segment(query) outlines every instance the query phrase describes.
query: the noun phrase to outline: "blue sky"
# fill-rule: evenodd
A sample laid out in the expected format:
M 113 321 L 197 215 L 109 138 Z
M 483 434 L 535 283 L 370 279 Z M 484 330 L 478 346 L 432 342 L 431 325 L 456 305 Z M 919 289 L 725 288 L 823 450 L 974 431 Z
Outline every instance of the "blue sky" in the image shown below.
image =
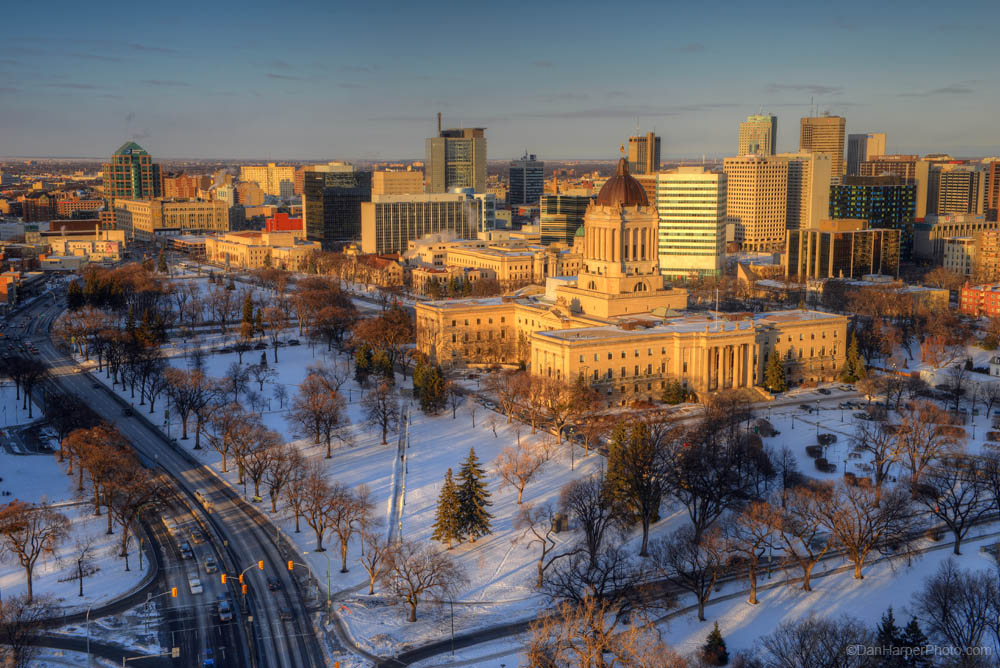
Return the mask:
M 4 10 L 5 41 L 0 44 L 0 155 L 104 156 L 132 138 L 156 156 L 306 159 L 423 157 L 423 138 L 434 133 L 436 111 L 443 111 L 446 126 L 486 126 L 489 158 L 514 158 L 526 149 L 544 158 L 610 158 L 626 135 L 655 128 L 663 138 L 663 156 L 721 156 L 735 152 L 738 121 L 762 108 L 779 116 L 779 151 L 797 149 L 799 117 L 808 114 L 811 96 L 819 109 L 846 116 L 848 132 L 886 131 L 889 152 L 949 152 L 959 155 L 1000 154 L 1000 69 L 996 63 L 1000 2 L 983 0 L 961 3 L 884 0 L 828 2 L 596 2 L 552 3 L 511 0 L 488 3 L 380 2 L 376 13 L 365 2 L 63 3 L 18 3 Z

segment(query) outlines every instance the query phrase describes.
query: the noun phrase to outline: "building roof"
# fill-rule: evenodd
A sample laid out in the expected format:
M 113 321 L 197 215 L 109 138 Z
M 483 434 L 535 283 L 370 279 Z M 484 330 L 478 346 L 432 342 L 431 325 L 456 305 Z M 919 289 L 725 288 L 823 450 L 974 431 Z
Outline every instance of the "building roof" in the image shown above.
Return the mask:
M 114 155 L 148 155 L 148 152 L 136 143 L 131 141 L 124 144 L 112 154 Z
M 627 162 L 623 156 L 619 161 L 616 174 L 603 185 L 596 199 L 597 205 L 610 206 L 648 206 L 648 198 L 644 187 L 633 177 L 629 174 Z
M 577 229 L 574 234 L 575 237 L 579 237 L 581 238 L 585 237 L 585 226 L 581 225 Z

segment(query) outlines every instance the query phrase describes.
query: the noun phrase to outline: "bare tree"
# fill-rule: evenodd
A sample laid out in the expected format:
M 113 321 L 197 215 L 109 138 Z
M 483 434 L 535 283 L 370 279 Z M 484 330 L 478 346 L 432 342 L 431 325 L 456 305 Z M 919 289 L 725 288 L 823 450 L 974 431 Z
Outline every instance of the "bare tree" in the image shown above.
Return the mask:
M 327 388 L 320 376 L 310 373 L 299 386 L 298 392 L 293 399 L 288 419 L 297 435 L 312 437 L 316 444 L 326 442 L 327 458 L 332 458 L 332 441 L 336 439 L 345 443 L 350 442 L 349 427 L 350 423 L 346 410 L 346 403 L 343 397 L 335 391 Z
M 288 480 L 283 486 L 285 497 L 294 514 L 295 520 L 295 532 L 300 533 L 300 520 L 305 514 L 309 491 L 304 483 L 314 468 L 315 463 L 307 463 L 300 456 L 297 460 L 297 465 L 291 469 Z
M 726 542 L 721 530 L 714 528 L 702 534 L 696 542 L 694 528 L 686 525 L 668 537 L 654 542 L 651 551 L 651 562 L 659 575 L 681 589 L 694 595 L 698 603 L 698 621 L 705 621 L 704 608 L 718 579 L 728 562 Z
M 282 436 L 275 431 L 262 427 L 255 430 L 256 437 L 250 450 L 242 459 L 243 467 L 254 488 L 254 500 L 261 499 L 260 487 L 265 477 L 272 468 L 276 457 L 284 456 L 281 450 L 283 443 Z
M 351 376 L 349 364 L 340 358 L 336 358 L 328 363 L 324 363 L 312 364 L 307 367 L 307 374 L 316 377 L 328 391 L 338 393 L 349 380 Z
M 839 619 L 811 614 L 803 619 L 796 619 L 780 624 L 773 633 L 763 638 L 760 643 L 764 660 L 763 666 L 774 668 L 873 668 L 872 658 L 852 648 L 869 647 L 877 644 L 874 634 L 865 624 L 856 619 L 846 617 Z
M 370 426 L 381 428 L 381 441 L 383 445 L 387 444 L 387 435 L 390 430 L 396 430 L 399 426 L 401 418 L 392 385 L 384 381 L 364 393 L 362 400 L 362 405 L 365 411 L 366 418 Z
M 994 406 L 1000 402 L 1000 382 L 993 382 L 984 384 L 980 386 L 980 399 L 985 403 L 987 416 L 991 414 Z
M 775 544 L 775 512 L 767 502 L 758 501 L 750 504 L 723 526 L 730 550 L 746 567 L 750 588 L 748 603 L 755 606 L 758 602 L 757 595 L 758 574 L 760 567 L 760 562 L 766 552 Z
M 886 422 L 863 419 L 855 420 L 854 433 L 851 443 L 854 450 L 861 453 L 865 453 L 869 456 L 873 468 L 875 495 L 876 502 L 880 498 L 883 486 L 888 479 L 893 465 L 899 461 L 901 456 L 900 446 L 901 442 L 897 435 L 897 427 Z
M 220 329 L 220 333 L 224 335 L 227 333 L 228 326 L 241 306 L 234 291 L 221 286 L 216 286 L 210 292 L 207 298 L 209 310 L 210 310 L 214 319 L 219 323 Z
M 517 490 L 517 503 L 521 505 L 524 489 L 541 470 L 548 461 L 548 453 L 544 447 L 536 445 L 523 447 L 513 447 L 509 446 L 503 450 L 494 463 L 495 472 L 501 478 L 501 488 L 511 487 Z
M 39 633 L 56 614 L 56 609 L 46 597 L 34 599 L 29 595 L 6 596 L 0 599 L 0 646 L 5 646 L 5 651 L 0 652 L 5 668 L 30 668 L 40 648 L 36 643 Z
M 250 415 L 245 412 L 240 404 L 232 403 L 215 410 L 209 421 L 210 430 L 207 438 L 210 447 L 217 451 L 222 459 L 222 473 L 228 472 L 228 458 L 233 452 L 234 444 L 238 439 L 249 440 L 252 427 Z
M 140 515 L 154 505 L 166 495 L 166 488 L 161 480 L 151 475 L 147 469 L 141 467 L 138 462 L 133 460 L 116 475 L 111 492 L 111 500 L 109 511 L 121 528 L 118 556 L 125 560 L 125 570 L 129 571 L 128 547 Z
M 452 382 L 448 382 L 446 386 L 446 393 L 448 405 L 451 407 L 453 414 L 453 419 L 457 419 L 457 410 L 464 400 L 464 395 L 459 384 Z
M 445 552 L 437 550 L 426 544 L 421 544 L 404 541 L 396 550 L 382 577 L 384 586 L 392 592 L 396 599 L 409 605 L 408 621 L 415 622 L 417 618 L 416 614 L 419 601 L 427 596 L 442 598 L 452 597 L 466 580 L 464 572 Z
M 833 490 L 831 485 L 817 482 L 797 487 L 788 492 L 785 506 L 776 518 L 776 532 L 784 545 L 786 558 L 800 567 L 803 574 L 802 590 L 811 591 L 810 577 L 813 568 L 833 546 L 835 541 L 834 535 L 826 530 L 823 513 L 825 508 L 832 504 Z
M 507 424 L 511 422 L 514 410 L 518 406 L 523 394 L 523 382 L 524 372 L 501 371 L 488 376 L 485 383 L 485 389 L 496 397 L 499 405 L 507 418 Z
M 278 363 L 278 357 L 279 337 L 290 325 L 288 314 L 286 310 L 275 305 L 265 307 L 262 311 L 262 321 L 264 329 L 271 341 L 273 349 L 274 358 L 273 362 Z
M 33 600 L 33 573 L 36 565 L 42 554 L 53 552 L 68 536 L 70 524 L 66 516 L 44 503 L 33 505 L 15 500 L 0 508 L 0 552 L 12 555 L 24 570 L 26 579 L 28 603 Z
M 916 527 L 908 495 L 898 488 L 887 489 L 877 499 L 874 490 L 860 485 L 841 485 L 835 489 L 830 501 L 819 508 L 826 527 L 843 550 L 845 557 L 853 563 L 855 579 L 863 579 L 862 569 L 870 552 L 887 553 L 899 547 Z
M 556 532 L 555 519 L 556 512 L 553 506 L 549 504 L 538 506 L 529 503 L 519 509 L 514 521 L 514 528 L 521 533 L 515 541 L 525 540 L 529 545 L 539 545 L 540 555 L 536 565 L 537 572 L 536 587 L 543 587 L 545 573 L 559 557 L 567 556 L 570 552 L 554 554 L 557 546 L 554 536 Z
M 323 540 L 326 530 L 330 527 L 333 498 L 332 494 L 333 488 L 322 466 L 315 462 L 311 462 L 307 467 L 305 474 L 300 484 L 303 489 L 303 516 L 308 526 L 314 531 L 316 542 L 315 552 L 324 552 Z
M 269 366 L 262 364 L 257 364 L 255 365 L 250 365 L 248 370 L 250 375 L 258 385 L 259 391 L 263 392 L 265 383 L 274 380 L 277 376 L 277 372 Z
M 279 403 L 279 408 L 283 409 L 288 399 L 288 392 L 286 386 L 281 383 L 275 383 L 273 390 L 273 396 Z
M 372 532 L 362 531 L 361 535 L 363 550 L 359 560 L 368 575 L 369 585 L 369 595 L 373 595 L 375 583 L 382 578 L 395 559 L 395 545 L 387 540 L 384 534 Z
M 76 541 L 72 553 L 72 561 L 76 567 L 79 586 L 79 591 L 78 596 L 83 598 L 84 594 L 83 583 L 88 571 L 93 564 L 96 554 L 96 537 L 92 535 L 88 535 Z
M 911 496 L 916 499 L 919 492 L 919 484 L 924 471 L 941 457 L 955 453 L 960 449 L 964 441 L 964 429 L 952 427 L 950 418 L 944 411 L 929 402 L 915 402 L 902 410 L 902 418 L 897 433 L 898 448 L 901 460 L 909 472 Z
M 331 521 L 331 528 L 338 538 L 340 545 L 342 564 L 341 573 L 348 573 L 347 562 L 347 557 L 350 540 L 357 532 L 361 531 L 361 527 L 369 521 L 374 509 L 369 499 L 360 497 L 344 484 L 335 482 L 331 490 L 331 500 L 329 513 Z
M 983 647 L 992 628 L 996 628 L 997 616 L 997 602 L 1000 598 L 996 577 L 985 571 L 970 571 L 960 569 L 952 557 L 940 564 L 936 573 L 926 580 L 923 589 L 914 594 L 912 606 L 932 639 L 953 647 L 967 650 Z M 1000 638 L 994 637 L 992 641 L 997 642 Z M 969 656 L 977 656 L 970 651 Z
M 951 530 L 955 538 L 954 555 L 960 555 L 961 542 L 972 527 L 994 509 L 994 502 L 990 494 L 988 462 L 976 457 L 964 455 L 955 455 L 942 458 L 937 465 L 929 469 L 923 476 L 917 501 Z
M 560 498 L 560 508 L 568 515 L 572 516 L 583 535 L 583 545 L 591 562 L 595 562 L 604 547 L 604 541 L 608 534 L 620 532 L 623 526 L 623 520 L 617 508 L 611 502 L 603 479 L 593 477 L 586 479 L 579 479 L 569 482 L 562 488 Z
M 221 381 L 221 386 L 230 396 L 229 398 L 232 403 L 239 403 L 239 398 L 240 394 L 247 391 L 250 377 L 250 371 L 244 366 L 234 361 L 227 367 L 225 375 Z
M 273 448 L 264 477 L 264 483 L 267 487 L 271 503 L 271 512 L 276 513 L 277 502 L 285 487 L 293 477 L 296 471 L 302 467 L 302 458 L 297 448 L 286 443 Z

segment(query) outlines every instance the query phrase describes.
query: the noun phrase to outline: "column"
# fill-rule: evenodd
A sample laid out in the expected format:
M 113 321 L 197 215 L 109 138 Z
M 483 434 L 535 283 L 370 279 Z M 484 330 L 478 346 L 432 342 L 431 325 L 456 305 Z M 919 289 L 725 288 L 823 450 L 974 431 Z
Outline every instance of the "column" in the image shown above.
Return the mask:
M 706 345 L 702 352 L 702 364 L 704 372 L 705 386 L 706 391 L 711 390 L 711 348 Z

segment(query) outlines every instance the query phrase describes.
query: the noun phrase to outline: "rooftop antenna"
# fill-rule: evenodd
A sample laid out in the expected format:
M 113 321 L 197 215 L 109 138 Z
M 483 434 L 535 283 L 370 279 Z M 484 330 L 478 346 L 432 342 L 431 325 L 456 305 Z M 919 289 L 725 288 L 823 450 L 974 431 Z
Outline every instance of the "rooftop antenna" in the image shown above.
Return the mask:
M 442 114 L 441 112 L 437 112 L 437 127 L 438 135 L 440 135 L 442 127 Z
M 812 95 L 810 98 L 810 117 L 816 116 L 815 115 L 813 97 Z

